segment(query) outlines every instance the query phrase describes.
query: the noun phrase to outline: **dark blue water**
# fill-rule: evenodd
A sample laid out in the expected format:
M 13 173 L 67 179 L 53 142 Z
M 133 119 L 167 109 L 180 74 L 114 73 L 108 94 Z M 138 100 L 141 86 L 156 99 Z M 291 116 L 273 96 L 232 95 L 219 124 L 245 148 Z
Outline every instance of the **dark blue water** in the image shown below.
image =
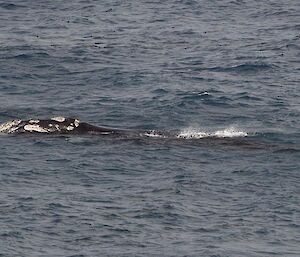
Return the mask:
M 143 138 L 123 138 L 84 136 L 21 135 L 0 135 L 0 256 L 184 256 L 239 257 L 300 256 L 300 62 L 300 2 L 296 0 L 278 1 L 191 1 L 94 1 L 90 0 L 60 1 L 17 0 L 0 2 L 0 123 L 13 119 L 46 118 L 57 116 L 75 117 L 93 124 L 121 128 L 169 131 L 178 130 L 180 137 L 168 138 L 157 137 L 155 133 Z

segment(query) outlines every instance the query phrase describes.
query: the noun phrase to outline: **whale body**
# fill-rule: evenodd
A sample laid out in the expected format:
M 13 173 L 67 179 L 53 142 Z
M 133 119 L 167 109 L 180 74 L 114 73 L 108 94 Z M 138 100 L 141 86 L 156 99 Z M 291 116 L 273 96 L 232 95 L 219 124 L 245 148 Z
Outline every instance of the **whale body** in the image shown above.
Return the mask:
M 92 125 L 86 122 L 82 122 L 75 118 L 54 117 L 49 119 L 39 119 L 17 120 L 9 121 L 0 125 L 0 134 L 35 134 L 33 135 L 41 134 L 48 135 L 46 134 L 67 135 L 87 135 L 110 136 L 114 138 L 134 139 L 153 138 L 171 140 L 194 139 L 202 139 L 205 141 L 218 141 L 235 138 L 240 138 L 247 137 L 247 133 L 228 129 L 212 132 L 205 132 L 178 130 L 169 130 L 165 131 L 153 130 L 125 129 L 119 129 Z
M 118 135 L 127 132 L 125 130 L 121 130 L 109 128 L 95 126 L 84 122 L 80 122 L 78 119 L 61 117 L 52 117 L 54 118 L 39 120 L 40 119 L 19 120 L 15 120 L 9 121 L 0 125 L 0 133 L 15 134 L 27 133 L 62 134 L 104 134 L 102 135 L 114 134 Z

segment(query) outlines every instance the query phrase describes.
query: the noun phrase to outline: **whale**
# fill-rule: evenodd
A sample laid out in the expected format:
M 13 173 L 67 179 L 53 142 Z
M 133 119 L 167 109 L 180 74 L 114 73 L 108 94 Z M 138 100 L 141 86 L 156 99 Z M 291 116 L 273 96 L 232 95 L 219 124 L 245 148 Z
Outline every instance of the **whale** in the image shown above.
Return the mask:
M 90 134 L 113 135 L 119 135 L 128 133 L 130 131 L 123 130 L 104 127 L 95 126 L 85 122 L 81 122 L 79 119 L 73 118 L 67 118 L 60 116 L 47 119 L 39 119 L 17 120 L 13 120 L 0 124 L 0 133 L 13 134 L 38 134 L 36 133 L 43 134 Z
M 0 124 L 0 134 L 45 134 L 68 135 L 92 135 L 109 136 L 127 139 L 134 139 L 153 138 L 170 140 L 191 139 L 215 140 L 222 139 L 240 138 L 246 137 L 247 133 L 238 131 L 224 130 L 212 132 L 205 132 L 179 130 L 169 130 L 165 131 L 153 130 L 127 129 L 122 129 L 100 126 L 93 125 L 86 122 L 82 122 L 78 119 L 74 118 L 67 118 L 62 116 L 58 116 L 47 119 L 28 119 L 24 120 L 18 119 L 13 120 Z
M 0 124 L 0 135 L 8 134 L 25 135 L 48 135 L 52 134 L 64 137 L 68 137 L 74 135 L 82 136 L 86 135 L 106 137 L 113 139 L 146 140 L 147 138 L 158 139 L 156 142 L 167 142 L 180 143 L 185 142 L 195 146 L 218 146 L 230 147 L 234 146 L 241 147 L 245 149 L 263 149 L 267 147 L 270 149 L 279 150 L 291 149 L 294 151 L 300 151 L 298 148 L 290 148 L 290 146 L 273 144 L 257 139 L 248 139 L 248 134 L 245 132 L 225 130 L 210 132 L 203 132 L 179 130 L 164 131 L 154 130 L 126 129 L 122 129 L 93 125 L 86 122 L 82 122 L 78 119 L 74 118 L 68 118 L 59 116 L 48 119 L 28 119 L 24 120 L 18 119 L 8 121 L 4 123 Z

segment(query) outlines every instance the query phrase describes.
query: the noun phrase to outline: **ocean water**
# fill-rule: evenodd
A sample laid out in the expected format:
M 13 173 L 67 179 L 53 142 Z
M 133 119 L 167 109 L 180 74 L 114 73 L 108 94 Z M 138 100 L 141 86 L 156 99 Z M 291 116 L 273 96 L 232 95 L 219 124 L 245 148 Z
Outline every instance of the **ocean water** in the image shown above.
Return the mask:
M 149 132 L 142 137 L 118 138 L 107 136 L 83 135 L 0 135 L 0 256 L 142 256 L 267 257 L 275 256 L 300 257 L 300 2 L 296 0 L 278 1 L 210 0 L 130 1 L 114 0 L 94 1 L 90 0 L 58 1 L 8 0 L 0 2 L 0 123 L 13 119 L 46 118 L 57 116 L 73 117 L 95 125 Z M 162 136 L 161 132 L 178 131 L 175 137 Z

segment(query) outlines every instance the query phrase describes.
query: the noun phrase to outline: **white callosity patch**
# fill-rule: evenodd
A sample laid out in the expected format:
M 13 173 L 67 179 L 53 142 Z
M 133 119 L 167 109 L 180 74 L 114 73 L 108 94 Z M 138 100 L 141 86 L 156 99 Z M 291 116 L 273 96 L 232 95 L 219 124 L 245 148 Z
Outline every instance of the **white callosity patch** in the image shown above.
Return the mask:
M 75 119 L 74 123 L 75 127 L 78 127 L 80 123 L 81 122 L 77 119 Z
M 64 117 L 58 116 L 60 117 L 55 117 L 51 118 L 51 120 L 59 122 L 63 122 L 67 119 Z
M 31 123 L 35 124 L 39 123 L 39 120 L 35 120 L 31 119 L 30 121 L 29 119 L 29 123 L 30 123 L 33 124 Z
M 68 126 L 65 128 L 69 131 L 74 130 L 74 127 L 72 126 Z
M 0 125 L 0 133 L 12 133 L 20 127 L 18 125 L 23 121 L 21 120 L 13 120 L 8 122 L 7 122 Z
M 43 128 L 38 125 L 25 125 L 24 127 L 24 131 L 25 130 L 29 132 L 35 132 L 44 133 L 48 133 L 49 131 L 44 128 Z
M 57 124 L 50 124 L 52 123 L 48 124 L 48 129 L 47 127 L 48 132 L 54 132 L 61 131 L 60 126 Z

